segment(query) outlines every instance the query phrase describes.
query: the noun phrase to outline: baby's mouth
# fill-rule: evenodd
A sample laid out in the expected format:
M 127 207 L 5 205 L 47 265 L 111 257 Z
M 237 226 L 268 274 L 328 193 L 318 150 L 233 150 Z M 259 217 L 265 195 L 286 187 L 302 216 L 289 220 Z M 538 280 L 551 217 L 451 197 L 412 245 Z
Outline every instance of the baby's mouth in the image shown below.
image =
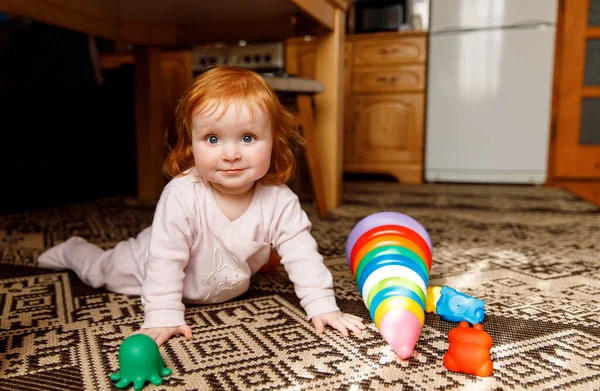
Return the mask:
M 241 169 L 237 168 L 238 169 L 230 169 L 220 170 L 223 172 L 227 174 L 235 174 L 243 171 L 245 169 Z

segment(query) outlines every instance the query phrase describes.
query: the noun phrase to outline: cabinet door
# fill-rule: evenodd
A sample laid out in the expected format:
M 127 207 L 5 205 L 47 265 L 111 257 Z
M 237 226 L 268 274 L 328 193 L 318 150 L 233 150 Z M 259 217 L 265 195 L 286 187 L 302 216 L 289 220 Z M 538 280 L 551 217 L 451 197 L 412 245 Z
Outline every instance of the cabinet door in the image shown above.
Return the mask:
M 354 110 L 356 106 L 354 105 L 354 101 L 352 97 L 347 97 L 345 101 L 344 112 L 343 140 L 343 161 L 344 165 L 353 163 L 358 160 L 355 158 L 354 147 L 355 142 L 354 137 L 354 128 L 353 122 L 355 118 Z
M 344 45 L 344 96 L 348 99 L 351 95 L 352 69 L 352 64 L 351 64 L 353 48 L 351 43 L 346 42 Z
M 349 133 L 352 152 L 352 162 L 357 163 L 394 163 L 421 162 L 423 153 L 423 134 L 424 94 L 419 93 L 415 94 L 377 95 L 357 95 L 352 98 L 352 118 Z

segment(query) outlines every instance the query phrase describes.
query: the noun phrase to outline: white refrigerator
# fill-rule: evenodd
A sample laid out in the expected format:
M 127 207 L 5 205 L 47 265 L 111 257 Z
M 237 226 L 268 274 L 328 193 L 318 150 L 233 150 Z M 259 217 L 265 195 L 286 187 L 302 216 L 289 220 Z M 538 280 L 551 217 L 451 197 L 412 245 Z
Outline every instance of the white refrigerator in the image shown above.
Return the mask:
M 551 116 L 554 53 L 557 12 L 557 0 L 431 0 L 428 66 L 425 148 L 425 180 L 431 182 L 521 183 L 541 184 L 546 180 Z

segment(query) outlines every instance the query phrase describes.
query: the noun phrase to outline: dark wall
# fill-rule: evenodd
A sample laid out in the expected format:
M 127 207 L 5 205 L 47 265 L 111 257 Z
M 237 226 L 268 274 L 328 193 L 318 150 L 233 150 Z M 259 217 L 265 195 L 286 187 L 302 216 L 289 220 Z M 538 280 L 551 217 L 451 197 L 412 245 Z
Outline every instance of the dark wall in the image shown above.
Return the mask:
M 125 67 L 104 73 L 104 84 L 98 84 L 90 57 L 88 36 L 80 33 L 26 20 L 0 18 L 0 189 L 0 214 L 88 200 L 115 195 L 134 195 L 136 190 L 135 153 L 135 137 L 133 119 L 133 67 Z

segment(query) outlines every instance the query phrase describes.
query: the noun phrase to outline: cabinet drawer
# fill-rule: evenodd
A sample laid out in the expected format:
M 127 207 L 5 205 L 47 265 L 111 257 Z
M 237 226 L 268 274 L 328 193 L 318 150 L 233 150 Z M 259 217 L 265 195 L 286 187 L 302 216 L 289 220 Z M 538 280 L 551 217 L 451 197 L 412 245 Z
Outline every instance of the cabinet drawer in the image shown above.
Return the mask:
M 355 69 L 353 73 L 352 88 L 353 92 L 394 92 L 417 91 L 423 91 L 425 87 L 425 65 L 403 65 L 402 66 L 359 69 Z
M 355 65 L 380 65 L 395 64 L 411 62 L 420 62 L 424 63 L 426 58 L 426 37 L 412 37 L 393 40 L 377 41 L 356 42 L 354 48 L 354 61 Z

